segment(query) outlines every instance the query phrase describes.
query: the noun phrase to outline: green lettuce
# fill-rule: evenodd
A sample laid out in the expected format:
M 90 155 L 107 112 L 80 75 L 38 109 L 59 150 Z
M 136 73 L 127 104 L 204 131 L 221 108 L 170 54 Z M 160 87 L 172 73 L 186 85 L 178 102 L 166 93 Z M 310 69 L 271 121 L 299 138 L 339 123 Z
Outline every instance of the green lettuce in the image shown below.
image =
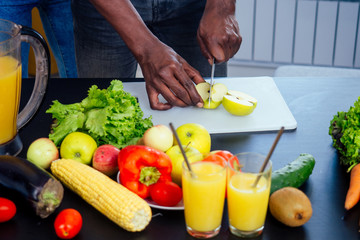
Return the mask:
M 333 146 L 339 151 L 340 155 L 340 163 L 348 167 L 348 172 L 358 163 L 360 163 L 360 96 L 357 101 L 350 108 L 347 112 L 338 112 L 333 118 L 330 123 L 329 133 L 332 137 L 333 141 Z
M 91 86 L 88 92 L 88 96 L 79 103 L 67 104 L 62 104 L 56 99 L 45 113 L 50 113 L 55 120 L 50 133 L 49 138 L 58 146 L 60 145 L 65 136 L 72 132 L 78 131 L 86 133 L 93 137 L 99 146 L 105 144 L 111 144 L 121 149 L 128 145 L 135 144 L 143 135 L 145 131 L 153 125 L 151 118 L 143 118 L 143 113 L 136 98 L 129 93 L 123 90 L 123 83 L 119 80 L 112 80 L 108 89 L 100 89 L 95 85 Z

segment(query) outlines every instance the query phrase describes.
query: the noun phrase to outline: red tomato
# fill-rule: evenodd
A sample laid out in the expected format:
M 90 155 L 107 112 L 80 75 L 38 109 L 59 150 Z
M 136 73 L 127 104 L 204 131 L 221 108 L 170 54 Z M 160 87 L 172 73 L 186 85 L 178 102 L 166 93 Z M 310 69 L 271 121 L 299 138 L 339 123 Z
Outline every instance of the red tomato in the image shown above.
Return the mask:
M 219 155 L 215 154 L 211 154 L 209 155 L 202 160 L 202 161 L 213 162 L 220 165 L 224 167 L 225 165 L 226 167 L 226 163 L 227 163 L 225 158 Z
M 232 153 L 226 150 L 216 150 L 218 151 L 213 151 L 213 155 L 214 154 L 224 157 L 227 161 L 228 160 L 234 155 Z
M 55 231 L 58 237 L 62 239 L 71 239 L 77 235 L 80 231 L 82 226 L 82 217 L 80 213 L 77 210 L 69 208 L 70 209 L 65 209 L 60 212 L 57 216 L 55 220 L 54 225 Z
M 11 200 L 4 198 L 0 197 L 0 223 L 8 221 L 14 217 L 16 213 L 16 206 Z
M 226 150 L 217 150 L 215 151 L 210 152 L 210 154 L 213 154 L 221 156 L 227 160 L 225 161 L 228 161 L 232 166 L 237 164 L 238 166 L 239 162 L 236 156 L 235 157 L 234 156 L 232 153 Z M 232 157 L 233 157 L 235 158 L 233 158 L 232 162 L 229 162 Z
M 162 206 L 174 206 L 180 202 L 182 198 L 182 190 L 176 183 L 169 181 L 165 181 L 167 182 L 161 182 L 154 184 L 150 191 L 150 195 L 153 201 Z

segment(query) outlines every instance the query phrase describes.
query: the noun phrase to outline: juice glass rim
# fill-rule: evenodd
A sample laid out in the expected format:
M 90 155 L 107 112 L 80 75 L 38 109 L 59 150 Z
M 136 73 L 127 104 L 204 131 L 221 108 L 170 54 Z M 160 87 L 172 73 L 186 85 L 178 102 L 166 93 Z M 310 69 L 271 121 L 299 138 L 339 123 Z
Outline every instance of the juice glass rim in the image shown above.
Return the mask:
M 192 171 L 191 170 L 191 175 L 194 176 L 198 177 L 199 176 L 211 176 L 216 175 L 222 172 L 222 171 L 226 171 L 227 167 L 227 163 L 226 160 L 221 160 L 225 163 L 222 165 L 214 163 L 216 162 L 205 161 L 199 160 L 201 161 L 198 161 L 190 163 L 190 165 L 192 165 L 202 163 L 210 163 L 215 164 L 220 166 L 219 170 L 215 171 L 216 172 L 206 173 L 196 173 Z M 185 170 L 190 173 L 190 170 L 189 170 L 187 165 L 185 161 L 183 161 L 182 166 L 183 170 Z
M 260 153 L 256 152 L 242 152 L 235 154 L 229 159 L 227 163 L 228 167 L 231 171 L 237 172 L 241 172 L 240 170 L 243 168 L 240 163 L 239 156 L 249 155 L 251 154 L 257 157 L 262 159 L 262 160 L 259 165 L 257 170 L 253 170 L 249 171 L 250 170 L 243 171 L 246 173 L 250 173 L 259 175 L 263 175 L 270 170 L 271 172 L 272 166 L 272 162 L 273 161 L 269 160 L 263 172 L 260 172 L 261 167 L 266 157 L 266 156 Z M 234 163 L 238 164 L 238 166 L 234 166 Z

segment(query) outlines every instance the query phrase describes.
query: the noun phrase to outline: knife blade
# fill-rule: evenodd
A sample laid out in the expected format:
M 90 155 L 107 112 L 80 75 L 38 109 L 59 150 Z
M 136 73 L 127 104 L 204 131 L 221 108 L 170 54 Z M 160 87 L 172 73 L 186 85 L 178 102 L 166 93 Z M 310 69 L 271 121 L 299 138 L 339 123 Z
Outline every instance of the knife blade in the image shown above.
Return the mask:
M 214 79 L 215 63 L 215 59 L 213 58 L 211 69 L 211 74 L 210 85 L 209 94 L 208 103 L 210 107 L 211 96 L 212 94 L 212 88 Z

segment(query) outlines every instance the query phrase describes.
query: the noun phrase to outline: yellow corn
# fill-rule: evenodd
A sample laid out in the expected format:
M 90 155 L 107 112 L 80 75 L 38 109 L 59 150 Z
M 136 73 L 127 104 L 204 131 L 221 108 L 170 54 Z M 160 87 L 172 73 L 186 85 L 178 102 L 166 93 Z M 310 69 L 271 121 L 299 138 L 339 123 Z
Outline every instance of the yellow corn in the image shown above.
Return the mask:
M 91 167 L 71 159 L 59 159 L 51 163 L 51 170 L 54 176 L 58 178 L 61 182 L 84 199 L 86 201 L 111 220 L 124 229 L 131 232 L 142 231 L 149 223 L 152 216 L 151 209 L 146 201 L 105 175 Z

